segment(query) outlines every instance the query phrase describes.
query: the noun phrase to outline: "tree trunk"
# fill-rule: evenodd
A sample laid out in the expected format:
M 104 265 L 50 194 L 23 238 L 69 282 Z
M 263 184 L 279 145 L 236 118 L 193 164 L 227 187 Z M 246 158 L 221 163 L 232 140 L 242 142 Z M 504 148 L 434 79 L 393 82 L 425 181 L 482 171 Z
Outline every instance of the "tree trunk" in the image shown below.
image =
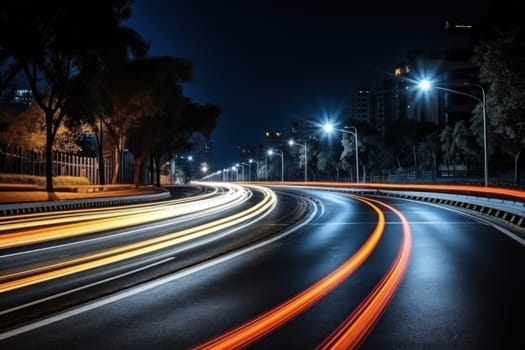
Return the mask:
M 149 169 L 150 176 L 149 177 L 149 182 L 152 186 L 154 182 L 154 157 L 152 156 L 150 156 Z
M 437 176 L 437 160 L 436 153 L 434 152 L 432 152 L 432 180 L 436 180 Z
M 53 185 L 53 149 L 52 151 L 53 143 L 53 114 L 47 111 L 46 116 L 46 137 L 45 156 L 46 156 L 45 160 L 46 180 L 46 192 L 54 192 Z
M 519 160 L 520 160 L 521 151 L 520 151 L 516 154 L 515 159 L 515 183 L 519 185 L 520 183 L 520 164 Z
M 133 182 L 136 188 L 137 187 L 140 185 L 140 178 L 143 161 L 143 157 L 139 157 L 141 158 L 136 158 L 134 164 L 134 169 Z
M 113 171 L 111 183 L 113 184 L 117 184 L 119 176 L 120 166 L 121 161 L 122 157 L 122 151 L 118 146 L 114 148 L 114 156 Z
M 156 186 L 159 187 L 160 187 L 160 157 L 154 157 L 156 170 Z
M 413 145 L 413 149 L 414 165 L 415 177 L 417 180 L 418 176 L 418 171 L 417 158 L 416 149 L 416 145 Z
M 100 185 L 105 185 L 105 167 L 104 160 L 103 139 L 103 135 L 102 124 L 100 121 L 99 129 L 99 133 L 97 134 L 97 138 L 98 146 L 97 144 L 98 151 L 99 173 L 99 181 Z

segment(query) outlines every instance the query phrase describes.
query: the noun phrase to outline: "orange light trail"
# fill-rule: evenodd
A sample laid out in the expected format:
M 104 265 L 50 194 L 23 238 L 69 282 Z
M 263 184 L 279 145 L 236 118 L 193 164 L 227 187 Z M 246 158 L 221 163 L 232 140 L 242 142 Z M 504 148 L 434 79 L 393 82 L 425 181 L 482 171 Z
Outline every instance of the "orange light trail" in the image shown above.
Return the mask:
M 251 320 L 215 338 L 195 347 L 194 349 L 236 349 L 245 347 L 277 329 L 291 320 L 306 310 L 343 282 L 363 264 L 375 248 L 383 235 L 385 224 L 385 219 L 383 214 L 380 209 L 369 201 L 362 198 L 356 198 L 374 209 L 378 216 L 376 226 L 370 235 L 360 248 L 346 261 L 335 270 L 313 285 L 296 295 L 270 310 Z
M 402 242 L 395 260 L 382 278 L 369 294 L 346 320 L 327 338 L 316 348 L 316 350 L 339 349 L 355 349 L 361 344 L 377 322 L 390 302 L 403 278 L 407 269 L 412 246 L 412 237 L 410 227 L 408 222 L 404 215 L 394 208 L 379 201 L 371 200 L 386 207 L 391 210 L 398 216 L 402 223 Z
M 321 182 L 269 182 L 265 184 L 277 185 L 300 186 L 320 186 L 329 187 L 352 188 L 375 189 L 405 190 L 408 191 L 413 190 L 436 191 L 440 191 L 452 193 L 462 192 L 463 193 L 474 193 L 487 195 L 492 198 L 496 195 L 505 196 L 525 200 L 525 191 L 521 190 L 497 187 L 490 187 L 467 185 L 447 185 L 425 184 L 398 184 L 376 183 L 353 183 L 349 182 L 345 183 Z

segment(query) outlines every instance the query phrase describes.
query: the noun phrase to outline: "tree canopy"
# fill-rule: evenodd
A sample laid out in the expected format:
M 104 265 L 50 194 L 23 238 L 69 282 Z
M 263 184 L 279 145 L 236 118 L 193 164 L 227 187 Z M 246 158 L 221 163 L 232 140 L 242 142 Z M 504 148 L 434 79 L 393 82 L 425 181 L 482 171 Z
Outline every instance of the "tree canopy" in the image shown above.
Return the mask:
M 44 111 L 46 132 L 46 191 L 53 191 L 52 175 L 52 158 L 53 144 L 57 133 L 75 99 L 79 96 L 78 89 L 88 82 L 98 70 L 113 66 L 134 56 L 143 56 L 147 51 L 148 45 L 133 29 L 122 26 L 122 22 L 131 15 L 130 0 L 65 1 L 57 0 L 44 1 L 18 0 L 4 0 L 0 9 L 0 52 L 12 59 L 13 67 L 19 67 L 32 91 L 34 102 Z M 96 25 L 92 22 L 96 17 Z

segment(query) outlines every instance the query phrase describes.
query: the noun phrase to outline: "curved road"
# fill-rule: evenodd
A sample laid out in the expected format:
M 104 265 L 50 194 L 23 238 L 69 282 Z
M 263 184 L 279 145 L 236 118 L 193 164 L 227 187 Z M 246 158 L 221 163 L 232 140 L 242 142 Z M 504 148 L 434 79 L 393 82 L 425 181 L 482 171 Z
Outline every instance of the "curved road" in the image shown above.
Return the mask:
M 279 212 L 287 212 L 298 206 L 283 191 L 299 192 L 311 200 L 310 214 L 300 226 L 273 235 L 271 239 L 251 245 L 202 264 L 111 295 L 30 324 L 26 327 L 0 333 L 1 349 L 65 348 L 86 349 L 124 348 L 129 349 L 167 349 L 248 347 L 258 349 L 298 349 L 360 347 L 364 349 L 464 349 L 525 348 L 525 342 L 521 332 L 525 308 L 524 247 L 492 226 L 459 213 L 431 205 L 395 199 L 351 197 L 345 194 L 316 190 L 276 188 L 279 192 Z M 260 228 L 268 230 L 271 224 L 267 222 Z M 275 226 L 283 224 L 276 219 Z

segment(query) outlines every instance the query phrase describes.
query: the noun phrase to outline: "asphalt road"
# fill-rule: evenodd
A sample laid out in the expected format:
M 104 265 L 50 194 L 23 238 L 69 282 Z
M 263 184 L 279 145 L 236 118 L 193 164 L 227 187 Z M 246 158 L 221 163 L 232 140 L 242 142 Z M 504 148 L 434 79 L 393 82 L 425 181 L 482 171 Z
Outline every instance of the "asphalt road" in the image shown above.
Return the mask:
M 228 341 L 255 349 L 314 349 L 327 340 L 338 339 L 333 330 L 340 329 L 359 341 L 357 345 L 364 349 L 524 349 L 525 343 L 522 333 L 525 306 L 524 247 L 492 226 L 456 212 L 425 204 L 395 199 L 379 199 L 392 207 L 338 193 L 306 189 L 303 194 L 316 200 L 304 225 L 293 231 L 282 230 L 269 240 L 234 251 L 217 259 L 108 296 L 30 325 L 31 330 L 0 334 L 0 348 L 6 349 L 66 348 L 75 349 L 184 349 L 199 345 L 226 346 Z M 298 205 L 287 196 L 281 196 L 278 207 L 280 213 L 291 211 Z M 250 231 L 282 226 L 282 218 L 272 217 L 274 223 L 267 221 Z M 214 343 L 204 343 L 221 335 L 225 335 Z M 250 333 L 246 330 L 253 325 L 260 327 Z M 359 333 L 355 333 L 360 324 L 364 325 Z M 383 215 L 384 229 L 380 228 Z

